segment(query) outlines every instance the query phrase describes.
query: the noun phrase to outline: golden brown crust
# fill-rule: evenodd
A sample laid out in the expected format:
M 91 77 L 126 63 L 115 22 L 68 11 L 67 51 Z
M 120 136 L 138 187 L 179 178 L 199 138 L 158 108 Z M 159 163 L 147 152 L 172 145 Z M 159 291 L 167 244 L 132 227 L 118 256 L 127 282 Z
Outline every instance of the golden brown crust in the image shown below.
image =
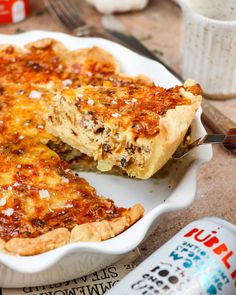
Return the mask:
M 25 48 L 29 49 L 29 50 L 33 48 L 38 49 L 44 49 L 48 47 L 50 47 L 56 52 L 60 54 L 64 54 L 63 53 L 68 51 L 61 42 L 58 41 L 51 38 L 44 38 L 46 39 L 41 39 L 33 42 L 27 43 L 25 46 Z
M 16 255 L 27 256 L 39 254 L 56 248 L 64 245 L 70 242 L 71 243 L 84 241 L 91 242 L 97 242 L 109 239 L 119 234 L 129 227 L 139 219 L 143 216 L 144 210 L 143 206 L 139 204 L 136 204 L 121 216 L 112 220 L 103 220 L 98 222 L 94 222 L 77 225 L 73 228 L 71 232 L 65 228 L 59 228 L 42 235 L 35 238 L 14 238 L 6 242 L 0 238 L 0 252 L 9 253 Z
M 17 254 L 23 256 L 27 256 L 39 254 L 56 248 L 64 245 L 68 243 L 70 238 L 70 232 L 65 228 L 58 228 L 40 236 L 35 238 L 14 238 L 9 241 L 5 243 L 4 249 L 12 254 Z
M 72 51 L 68 51 L 67 54 L 66 54 L 62 56 L 62 60 L 65 62 L 68 67 L 68 71 L 73 71 L 73 65 L 76 63 L 80 64 L 85 66 L 85 71 L 95 70 L 96 71 L 101 71 L 105 73 L 112 74 L 118 74 L 119 72 L 119 65 L 112 55 L 106 51 L 101 48 L 94 46 L 95 47 L 88 48 L 84 48 Z
M 133 78 L 132 79 L 133 79 L 135 84 L 147 86 L 153 86 L 154 84 L 153 80 L 146 76 L 147 75 L 140 74 L 138 75 Z M 132 78 L 131 77 L 123 73 L 119 73 L 119 77 L 121 77 L 123 79 L 130 79 Z
M 6 242 L 2 239 L 0 239 L 0 252 L 4 252 L 4 250 Z
M 87 223 L 80 225 L 75 226 L 71 232 L 70 243 L 85 241 L 97 242 L 109 239 L 119 234 L 129 227 L 139 219 L 143 216 L 144 210 L 143 205 L 137 204 L 127 212 L 122 216 L 111 220 L 104 220 L 99 222 Z

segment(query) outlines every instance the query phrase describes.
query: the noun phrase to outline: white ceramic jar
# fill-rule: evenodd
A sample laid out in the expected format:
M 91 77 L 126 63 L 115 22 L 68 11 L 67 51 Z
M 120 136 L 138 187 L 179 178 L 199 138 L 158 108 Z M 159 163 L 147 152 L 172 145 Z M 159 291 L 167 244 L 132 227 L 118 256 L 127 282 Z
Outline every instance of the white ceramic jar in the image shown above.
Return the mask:
M 182 75 L 184 79 L 191 78 L 200 83 L 206 96 L 218 99 L 223 99 L 232 97 L 236 97 L 236 0 L 176 0 L 180 5 L 182 9 L 183 15 L 184 28 L 182 44 Z

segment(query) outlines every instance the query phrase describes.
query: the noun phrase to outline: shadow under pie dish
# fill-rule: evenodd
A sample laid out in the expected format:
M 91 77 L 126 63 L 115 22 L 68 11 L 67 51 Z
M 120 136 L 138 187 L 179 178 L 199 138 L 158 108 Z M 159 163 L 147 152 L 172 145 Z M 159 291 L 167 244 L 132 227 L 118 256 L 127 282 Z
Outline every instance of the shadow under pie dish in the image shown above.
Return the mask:
M 78 67 L 73 67 L 76 72 L 72 78 L 65 70 L 57 72 L 60 63 L 54 55 L 50 60 L 55 63 L 48 65 L 46 54 L 44 54 L 44 62 L 37 66 L 36 57 L 33 63 L 28 64 L 26 70 L 22 71 L 18 64 L 17 68 L 4 66 L 1 70 L 5 74 L 1 76 L 1 88 L 5 88 L 10 95 L 6 98 L 4 92 L 1 90 L 1 106 L 7 107 L 15 116 L 10 116 L 2 107 L 0 112 L 1 120 L 9 123 L 0 125 L 5 134 L 0 133 L 0 140 L 4 150 L 2 158 L 5 163 L 7 152 L 13 157 L 16 165 L 16 171 L 22 169 L 22 175 L 34 183 L 34 172 L 39 176 L 39 188 L 34 188 L 32 184 L 26 184 L 25 191 L 29 190 L 28 185 L 32 185 L 32 189 L 39 203 L 53 203 L 53 186 L 61 190 L 60 196 L 63 206 L 71 206 L 70 202 L 65 203 L 66 195 L 63 190 L 69 188 L 68 178 L 73 189 L 87 183 L 84 179 L 75 178 L 66 164 L 47 145 L 49 141 L 58 142 L 57 138 L 46 131 L 44 118 L 49 106 L 53 104 L 53 98 L 60 89 L 64 87 L 74 88 L 86 86 L 88 80 L 91 82 L 95 76 L 91 77 L 91 58 L 89 64 L 89 70 L 84 70 L 80 76 L 78 75 Z M 0 258 L 2 270 L 6 269 L 25 273 L 42 272 L 42 276 L 39 283 L 40 275 L 34 277 L 34 284 L 38 284 L 60 281 L 88 273 L 99 267 L 95 259 L 92 265 L 76 271 L 71 266 L 71 272 L 60 274 L 50 272 L 45 276 L 46 269 L 61 262 L 65 265 L 70 253 L 77 257 L 69 262 L 80 261 L 86 252 L 92 257 L 97 253 L 104 263 L 98 262 L 102 267 L 118 259 L 119 255 L 126 253 L 137 246 L 152 231 L 158 217 L 162 213 L 187 206 L 194 198 L 196 181 L 195 174 L 197 167 L 203 162 L 211 158 L 211 150 L 207 147 L 198 148 L 184 163 L 178 162 L 178 176 L 175 172 L 175 166 L 173 166 L 166 177 L 158 179 L 153 178 L 143 181 L 122 178 L 112 175 L 99 175 L 92 173 L 79 173 L 99 192 L 94 196 L 108 196 L 115 201 L 116 207 L 110 199 L 101 199 L 101 203 L 108 205 L 121 212 L 129 212 L 129 209 L 118 209 L 122 208 L 132 208 L 135 204 L 142 204 L 143 207 L 137 205 L 141 216 L 145 207 L 145 215 L 137 222 L 121 234 L 109 240 L 94 243 L 92 242 L 71 243 L 43 254 L 26 257 L 11 256 L 1 253 Z M 77 48 L 90 48 L 96 45 L 111 52 L 117 60 L 115 67 L 111 66 L 112 70 L 99 70 L 92 86 L 102 87 L 104 74 L 114 87 L 121 85 L 126 88 L 135 82 L 145 86 L 154 84 L 143 75 L 151 76 L 151 80 L 167 88 L 179 83 L 168 72 L 157 63 L 144 58 L 114 43 L 100 39 L 81 39 L 61 34 L 41 32 L 33 32 L 12 37 L 4 35 L 1 39 L 3 43 L 17 44 L 17 50 L 21 50 L 24 44 L 44 38 L 54 38 L 66 44 L 70 50 L 77 50 Z M 200 111 L 198 111 L 192 123 L 192 135 L 195 139 L 205 132 L 200 122 Z M 19 275 L 14 274 L 15 283 L 10 284 L 6 277 L 1 286 L 12 286 L 33 285 L 30 276 L 19 279 Z M 16 191 L 20 190 L 19 181 L 15 180 L 4 185 L 4 192 L 10 195 Z M 177 182 L 171 190 L 168 186 L 170 178 L 174 178 Z M 14 57 L 10 49 L 8 63 L 13 63 Z M 48 73 L 40 83 L 41 73 L 44 69 Z M 117 70 L 117 61 L 125 74 L 121 75 Z M 40 222 L 36 221 L 39 232 L 43 230 L 43 226 Z M 21 80 L 17 83 L 10 78 L 10 69 L 14 75 L 14 79 Z M 12 211 L 7 210 L 5 218 L 13 216 Z M 92 187 L 88 186 L 89 194 L 95 191 Z M 12 205 L 3 208 L 3 210 L 14 209 Z M 126 64 L 127 57 L 132 61 L 130 65 Z M 44 181 L 41 168 L 47 176 Z M 142 75 L 137 78 L 130 78 L 141 73 Z M 32 163 L 34 154 L 36 159 L 34 166 Z M 17 62 L 24 62 L 22 56 Z M 12 170 L 5 167 L 5 173 Z M 55 177 L 55 183 L 49 181 Z M 64 53 L 69 54 L 64 46 Z M 80 81 L 76 80 L 75 76 L 79 76 Z M 63 173 L 67 171 L 69 178 Z M 53 177 L 49 178 L 51 170 Z M 43 50 L 38 48 L 38 53 Z M 54 212 L 48 212 L 52 216 Z M 9 73 L 5 72 L 8 67 Z M 59 167 L 64 167 L 61 171 Z M 84 73 L 85 77 L 81 77 Z M 63 208 L 59 208 L 58 212 Z M 50 277 L 50 281 L 46 277 Z

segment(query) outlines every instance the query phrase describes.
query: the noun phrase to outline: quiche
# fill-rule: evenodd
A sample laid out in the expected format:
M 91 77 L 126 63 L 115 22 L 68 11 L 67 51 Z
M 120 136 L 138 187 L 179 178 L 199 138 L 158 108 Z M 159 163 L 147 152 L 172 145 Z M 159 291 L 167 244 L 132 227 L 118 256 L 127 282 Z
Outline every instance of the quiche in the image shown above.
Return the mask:
M 125 87 L 129 85 L 153 85 L 152 81 L 142 76 L 132 78 L 121 74 L 117 63 L 109 53 L 98 47 L 69 51 L 61 43 L 51 39 L 44 39 L 28 44 L 23 49 L 12 45 L 0 45 L 0 52 L 0 196 L 0 250 L 5 253 L 19 255 L 33 255 L 45 252 L 69 243 L 84 241 L 100 241 L 108 239 L 117 235 L 129 227 L 143 215 L 144 209 L 142 205 L 136 204 L 132 207 L 127 209 L 117 207 L 111 199 L 97 195 L 95 190 L 83 179 L 74 175 L 68 164 L 59 157 L 57 153 L 48 147 L 49 142 L 58 142 L 58 138 L 48 132 L 45 127 L 45 117 L 56 93 L 63 87 L 74 89 L 85 85 L 102 86 L 108 82 L 117 87 Z
M 170 158 L 182 141 L 188 129 L 201 102 L 201 87 L 192 80 L 187 80 L 183 85 L 168 89 L 152 85 L 140 85 L 134 84 L 119 86 L 114 86 L 107 80 L 103 86 L 82 86 L 77 89 L 65 88 L 58 92 L 54 99 L 54 103 L 50 106 L 46 126 L 48 131 L 52 134 L 97 162 L 97 168 L 102 171 L 108 171 L 117 166 L 130 176 L 143 179 L 148 179 L 162 167 Z
M 22 255 L 33 255 L 47 251 L 63 245 L 67 243 L 83 241 L 101 241 L 115 236 L 130 226 L 142 216 L 143 212 L 143 207 L 138 204 L 129 209 L 119 208 L 115 206 L 112 200 L 102 197 L 97 196 L 96 192 L 85 180 L 74 175 L 68 166 L 68 164 L 60 159 L 57 154 L 44 145 L 27 138 L 27 139 L 0 145 L 0 159 L 1 163 L 0 170 L 0 231 L 1 247 L 4 252 Z

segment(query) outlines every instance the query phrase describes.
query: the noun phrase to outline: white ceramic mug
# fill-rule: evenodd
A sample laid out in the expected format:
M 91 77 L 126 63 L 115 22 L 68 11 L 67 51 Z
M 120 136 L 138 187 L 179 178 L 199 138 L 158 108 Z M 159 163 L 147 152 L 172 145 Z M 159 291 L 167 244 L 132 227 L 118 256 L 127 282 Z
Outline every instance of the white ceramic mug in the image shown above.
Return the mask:
M 183 14 L 184 30 L 182 44 L 182 75 L 184 79 L 191 78 L 200 83 L 204 91 L 205 95 L 212 98 L 221 99 L 236 97 L 236 0 L 175 0 L 180 4 Z

